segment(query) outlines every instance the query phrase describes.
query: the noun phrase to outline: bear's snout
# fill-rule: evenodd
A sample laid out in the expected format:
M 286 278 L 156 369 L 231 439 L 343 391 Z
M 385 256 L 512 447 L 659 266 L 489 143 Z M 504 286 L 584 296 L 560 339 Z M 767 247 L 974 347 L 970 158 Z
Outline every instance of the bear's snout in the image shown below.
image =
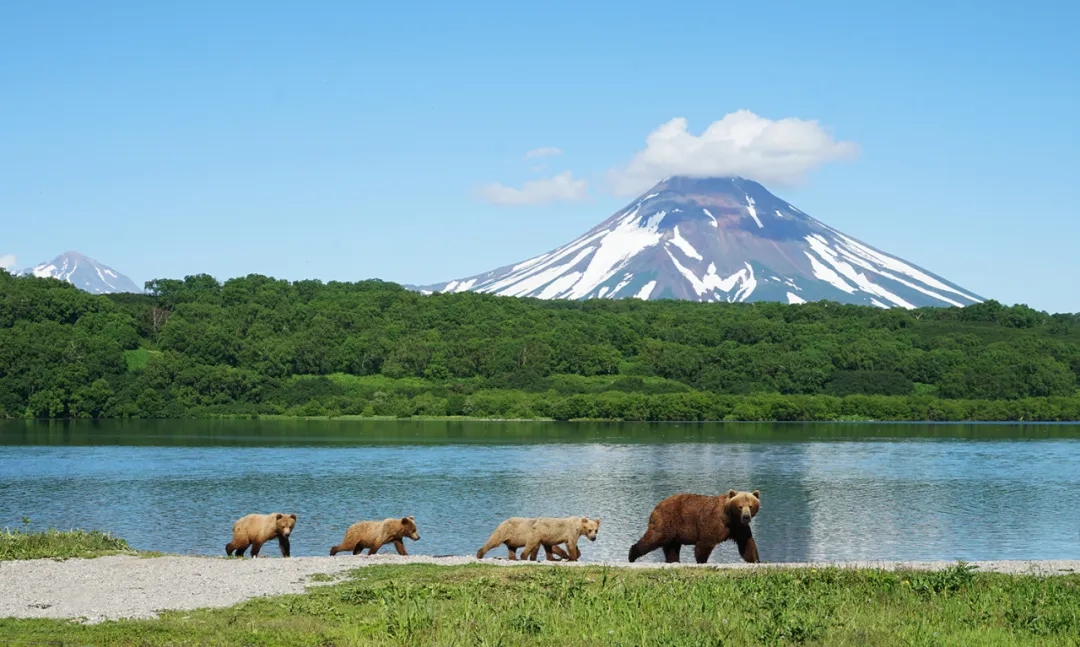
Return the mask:
M 288 537 L 291 533 L 291 528 L 285 527 L 282 531 L 282 535 L 286 537 Z
M 743 508 L 741 516 L 743 524 L 748 524 L 751 522 L 752 516 L 751 512 L 749 508 Z
M 413 531 L 409 536 L 412 540 L 416 541 L 420 540 L 420 536 L 417 532 Z

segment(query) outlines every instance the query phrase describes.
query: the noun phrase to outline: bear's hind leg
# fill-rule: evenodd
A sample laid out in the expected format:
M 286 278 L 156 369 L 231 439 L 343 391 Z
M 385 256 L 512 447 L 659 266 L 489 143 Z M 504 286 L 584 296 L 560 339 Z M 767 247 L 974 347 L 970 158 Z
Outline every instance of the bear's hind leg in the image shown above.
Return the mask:
M 499 545 L 505 542 L 497 540 L 498 530 L 492 535 L 482 548 L 479 549 L 477 553 L 477 559 L 482 559 L 485 554 Z M 510 548 L 511 552 L 513 552 L 514 548 Z M 510 559 L 516 559 L 516 554 L 515 556 Z M 508 549 L 509 547 L 509 543 L 507 543 Z
M 707 543 L 699 543 L 695 545 L 694 555 L 697 563 L 701 564 L 707 562 L 711 553 L 715 549 L 715 544 Z
M 375 542 L 369 550 L 368 555 L 373 555 L 381 548 L 383 544 L 378 542 Z
M 263 542 L 252 542 L 251 547 L 251 558 L 257 558 L 261 549 Z
M 227 553 L 237 557 L 243 557 L 244 553 L 250 545 L 248 542 L 241 542 L 239 543 L 231 543 L 226 546 Z
M 569 555 L 563 550 L 562 550 L 558 544 L 542 544 L 545 551 L 545 556 L 547 561 L 564 561 L 569 559 Z
M 629 561 L 633 562 L 642 556 L 649 553 L 658 548 L 664 543 L 661 536 L 650 527 L 639 541 L 630 548 L 629 557 Z
M 669 542 L 663 546 L 665 557 L 665 561 L 669 563 L 676 563 L 680 561 L 681 544 L 674 542 Z

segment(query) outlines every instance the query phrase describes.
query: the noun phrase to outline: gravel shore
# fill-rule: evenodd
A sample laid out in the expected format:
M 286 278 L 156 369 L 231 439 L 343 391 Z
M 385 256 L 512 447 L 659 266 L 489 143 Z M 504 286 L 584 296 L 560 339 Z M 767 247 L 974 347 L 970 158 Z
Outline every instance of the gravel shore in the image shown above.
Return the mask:
M 367 556 L 236 559 L 171 556 L 149 558 L 114 556 L 91 559 L 0 561 L 0 617 L 43 618 L 76 618 L 91 622 L 123 618 L 152 618 L 159 611 L 231 606 L 251 598 L 301 592 L 314 584 L 307 579 L 314 574 L 337 575 L 351 569 L 376 564 L 426 563 L 449 565 L 479 563 L 474 557 L 449 557 L 380 555 Z M 629 568 L 717 568 L 728 569 L 814 567 L 874 568 L 886 570 L 940 570 L 957 562 L 862 562 L 767 564 L 752 565 L 743 563 L 671 564 L 652 562 L 586 562 L 551 564 L 558 567 L 607 566 Z M 993 561 L 972 563 L 981 572 L 1051 575 L 1080 572 L 1080 560 L 1052 561 Z M 485 559 L 482 563 L 511 566 L 522 563 L 498 559 Z

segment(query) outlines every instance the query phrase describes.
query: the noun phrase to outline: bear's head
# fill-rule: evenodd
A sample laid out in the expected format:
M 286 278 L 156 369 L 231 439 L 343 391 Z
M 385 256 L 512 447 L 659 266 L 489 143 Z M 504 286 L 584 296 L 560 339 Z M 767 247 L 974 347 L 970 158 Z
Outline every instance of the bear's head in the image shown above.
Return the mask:
M 275 513 L 275 523 L 277 528 L 278 534 L 284 537 L 289 537 L 296 523 L 297 515 L 295 514 L 286 515 L 281 513 Z
M 410 516 L 401 518 L 402 532 L 402 536 L 406 536 L 415 541 L 420 539 L 417 527 L 414 520 L 414 517 Z
M 758 513 L 760 505 L 760 494 L 758 490 L 751 492 L 737 492 L 732 488 L 727 494 L 726 508 L 729 520 L 739 522 L 745 525 L 749 525 L 753 517 Z
M 591 541 L 595 542 L 600 523 L 600 519 L 591 520 L 586 517 L 581 517 L 580 533 L 585 536 Z

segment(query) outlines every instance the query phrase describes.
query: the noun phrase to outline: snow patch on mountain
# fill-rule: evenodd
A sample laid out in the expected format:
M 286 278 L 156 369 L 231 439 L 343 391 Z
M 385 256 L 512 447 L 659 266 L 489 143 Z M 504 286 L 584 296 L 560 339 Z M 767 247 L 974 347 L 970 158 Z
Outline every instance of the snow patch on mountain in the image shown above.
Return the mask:
M 746 195 L 746 208 L 748 212 L 753 219 L 757 224 L 759 228 L 763 228 L 764 226 L 761 221 L 758 217 L 755 206 L 754 200 L 748 195 Z
M 673 231 L 673 237 L 671 242 L 690 258 L 701 260 L 703 258 L 685 238 L 681 237 L 679 233 L 678 226 L 676 225 Z
M 643 300 L 648 300 L 652 292 L 656 286 L 657 282 L 656 280 L 652 280 L 645 284 L 639 291 L 635 296 L 635 298 Z

